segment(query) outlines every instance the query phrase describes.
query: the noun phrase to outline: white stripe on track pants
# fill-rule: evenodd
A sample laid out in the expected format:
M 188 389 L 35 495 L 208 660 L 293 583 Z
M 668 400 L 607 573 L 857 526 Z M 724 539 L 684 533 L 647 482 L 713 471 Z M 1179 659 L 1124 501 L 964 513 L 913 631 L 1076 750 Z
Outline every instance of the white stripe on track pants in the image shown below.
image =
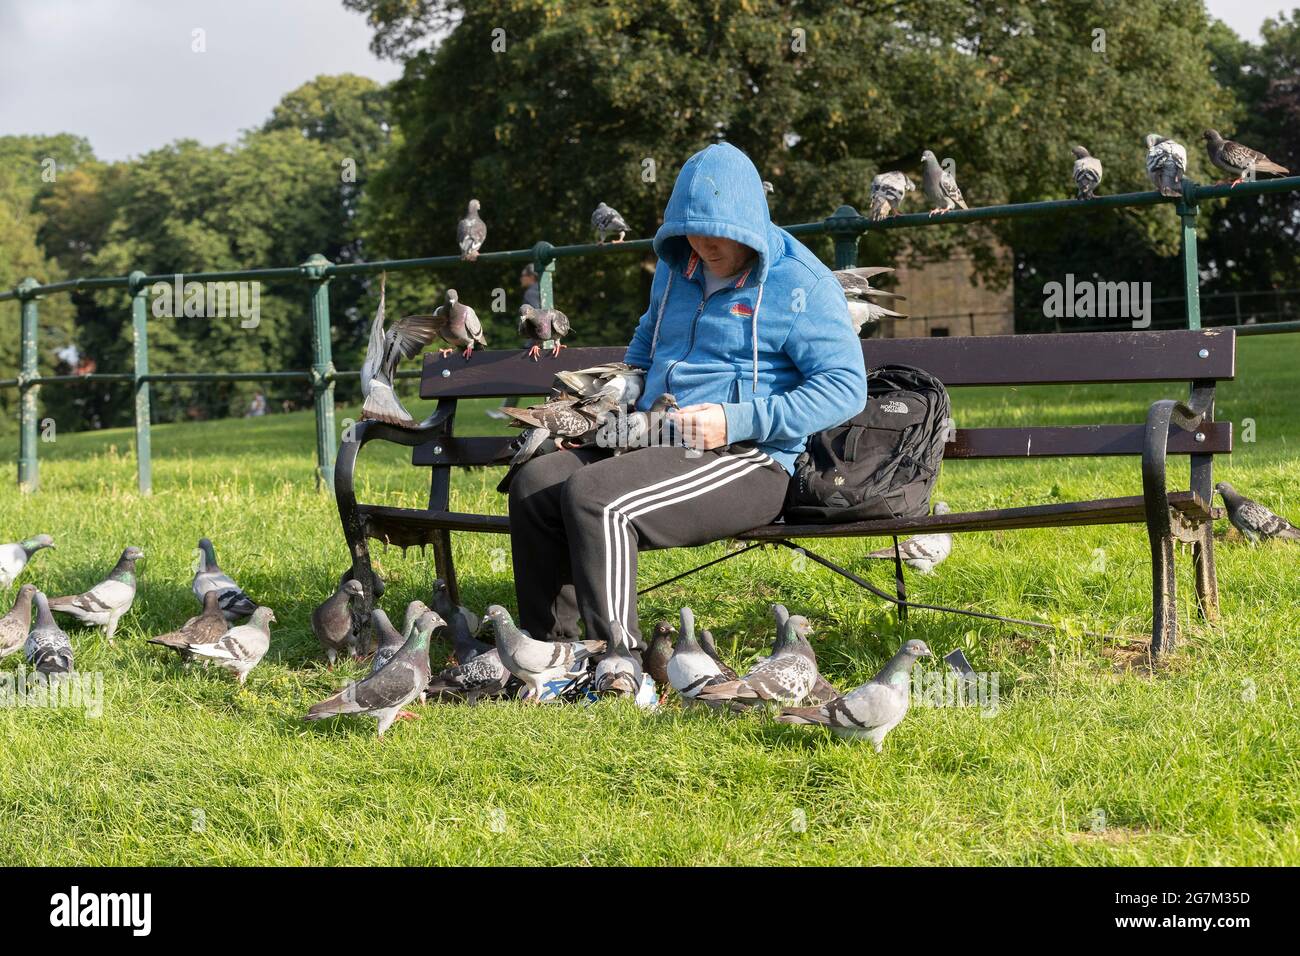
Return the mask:
M 539 639 L 577 640 L 579 611 L 589 639 L 611 639 L 616 625 L 625 628 L 636 647 L 643 647 L 636 612 L 637 551 L 698 545 L 725 538 L 775 520 L 781 510 L 790 478 L 786 470 L 753 447 L 735 446 L 692 454 L 677 446 L 646 447 L 615 457 L 600 449 L 554 452 L 535 459 L 515 474 L 509 493 L 513 565 L 521 626 Z

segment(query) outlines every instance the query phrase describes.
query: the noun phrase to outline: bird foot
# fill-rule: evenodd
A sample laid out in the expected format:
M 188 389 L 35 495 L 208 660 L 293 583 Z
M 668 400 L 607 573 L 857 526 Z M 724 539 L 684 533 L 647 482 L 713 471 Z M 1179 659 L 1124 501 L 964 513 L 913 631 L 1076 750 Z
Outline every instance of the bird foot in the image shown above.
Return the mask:
M 944 214 L 949 211 L 947 208 L 936 208 L 930 210 L 928 214 L 929 217 L 933 217 L 935 215 L 940 215 Z
M 624 233 L 620 233 L 619 237 L 611 242 L 615 243 L 622 243 L 624 240 Z
M 419 715 L 410 711 L 402 710 L 395 717 L 396 720 L 414 720 L 419 719 Z
M 561 350 L 562 349 L 568 347 L 560 343 L 555 343 L 553 347 L 552 358 L 558 358 Z
M 456 350 L 450 348 L 444 349 L 438 349 L 440 356 L 445 359 Z
M 462 354 L 466 362 L 471 358 L 473 352 L 473 347 L 471 346 L 465 349 Z
M 1230 189 L 1243 182 L 1245 180 L 1241 178 L 1237 178 L 1231 182 Z
M 535 362 L 539 361 L 541 349 L 540 345 L 534 345 L 528 349 L 526 353 L 531 360 Z

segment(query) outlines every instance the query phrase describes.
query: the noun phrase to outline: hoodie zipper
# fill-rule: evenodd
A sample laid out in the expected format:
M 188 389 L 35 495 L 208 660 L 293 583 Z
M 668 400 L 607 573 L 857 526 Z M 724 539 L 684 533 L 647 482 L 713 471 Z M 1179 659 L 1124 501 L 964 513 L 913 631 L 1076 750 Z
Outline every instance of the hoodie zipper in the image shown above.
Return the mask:
M 668 367 L 665 378 L 665 390 L 672 394 L 671 376 L 676 366 L 689 357 L 693 349 L 699 319 L 703 312 L 708 300 L 726 288 L 725 286 L 717 289 L 711 294 L 706 295 L 701 288 L 701 300 L 693 318 L 688 343 L 688 347 L 681 359 L 675 360 Z

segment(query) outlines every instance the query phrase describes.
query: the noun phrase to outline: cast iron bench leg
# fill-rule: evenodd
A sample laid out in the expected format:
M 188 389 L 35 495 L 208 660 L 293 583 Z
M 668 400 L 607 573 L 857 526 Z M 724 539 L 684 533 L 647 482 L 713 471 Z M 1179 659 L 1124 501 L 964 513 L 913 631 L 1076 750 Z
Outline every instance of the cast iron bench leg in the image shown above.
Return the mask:
M 1219 617 L 1219 597 L 1213 545 L 1213 521 L 1206 521 L 1200 530 L 1198 540 L 1193 543 L 1193 558 L 1199 611 L 1203 619 L 1209 623 L 1216 623 Z
M 359 434 L 354 440 L 341 442 L 336 462 L 335 483 L 338 508 L 351 563 L 348 576 L 362 584 L 363 594 L 357 611 L 362 620 L 363 631 L 369 627 L 370 613 L 376 602 L 377 594 L 382 594 L 382 588 L 373 569 L 365 529 L 357 508 L 354 484 L 354 472 L 356 460 L 363 443 Z M 359 431 L 366 426 L 362 424 L 356 426 Z

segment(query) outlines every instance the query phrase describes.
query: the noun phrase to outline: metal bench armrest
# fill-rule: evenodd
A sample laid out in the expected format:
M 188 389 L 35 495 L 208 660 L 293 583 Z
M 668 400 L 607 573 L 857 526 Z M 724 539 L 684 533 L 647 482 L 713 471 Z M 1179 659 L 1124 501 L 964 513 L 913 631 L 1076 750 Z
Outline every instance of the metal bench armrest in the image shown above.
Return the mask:
M 1146 421 L 1146 436 L 1142 456 L 1143 489 L 1148 527 L 1152 531 L 1165 536 L 1169 533 L 1169 509 L 1166 488 L 1166 458 L 1169 430 L 1172 423 L 1185 431 L 1194 431 L 1212 412 L 1214 401 L 1214 387 L 1210 386 L 1195 386 L 1188 400 L 1161 400 L 1151 404 Z

